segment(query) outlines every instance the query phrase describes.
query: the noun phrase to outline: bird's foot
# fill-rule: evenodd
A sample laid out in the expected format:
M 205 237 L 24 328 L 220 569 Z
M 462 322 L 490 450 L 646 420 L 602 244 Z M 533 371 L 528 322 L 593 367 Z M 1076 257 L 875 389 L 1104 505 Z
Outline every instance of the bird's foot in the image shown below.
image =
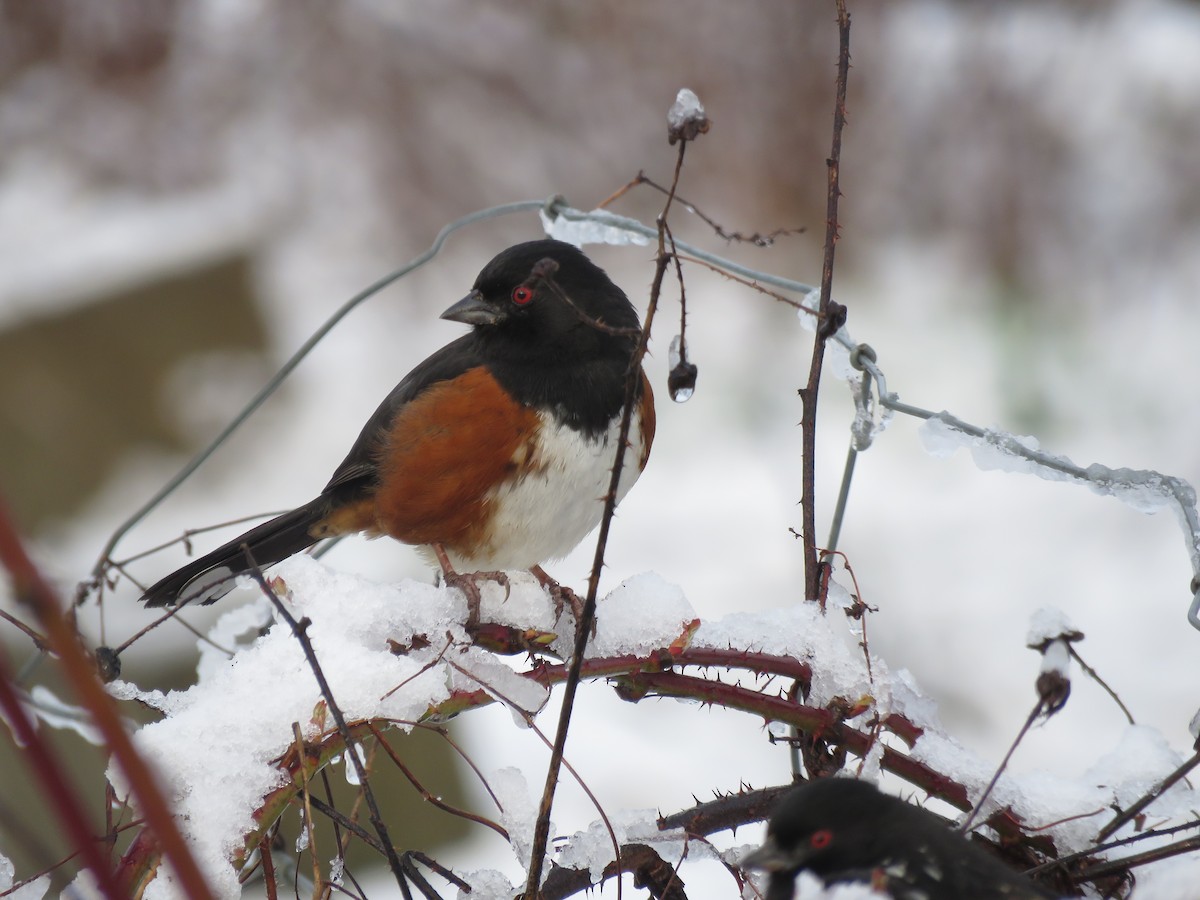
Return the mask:
M 434 543 L 433 548 L 442 570 L 441 579 L 444 585 L 457 588 L 462 591 L 467 600 L 468 614 L 466 625 L 469 630 L 479 626 L 481 613 L 481 593 L 479 585 L 480 581 L 489 581 L 503 585 L 505 589 L 505 599 L 507 600 L 511 591 L 510 580 L 504 571 L 484 571 L 469 573 L 460 573 L 454 569 L 443 547 Z
M 565 608 L 569 606 L 575 619 L 577 630 L 582 622 L 584 609 L 583 600 L 570 588 L 563 585 L 554 579 L 539 566 L 533 566 L 530 571 L 542 586 L 547 590 L 555 604 L 556 619 L 561 617 Z M 594 616 L 591 625 L 591 638 L 596 637 L 596 622 Z

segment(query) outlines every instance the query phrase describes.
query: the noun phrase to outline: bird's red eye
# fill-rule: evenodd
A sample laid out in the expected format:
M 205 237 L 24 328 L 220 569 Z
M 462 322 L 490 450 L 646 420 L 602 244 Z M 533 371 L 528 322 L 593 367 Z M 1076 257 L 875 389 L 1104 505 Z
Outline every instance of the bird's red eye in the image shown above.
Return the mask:
M 827 829 L 822 829 L 813 833 L 809 840 L 810 845 L 813 849 L 820 850 L 826 848 L 832 843 L 833 835 L 831 831 Z
M 511 296 L 514 303 L 519 306 L 527 305 L 533 298 L 534 294 L 533 289 L 526 285 L 519 285 L 513 291 Z

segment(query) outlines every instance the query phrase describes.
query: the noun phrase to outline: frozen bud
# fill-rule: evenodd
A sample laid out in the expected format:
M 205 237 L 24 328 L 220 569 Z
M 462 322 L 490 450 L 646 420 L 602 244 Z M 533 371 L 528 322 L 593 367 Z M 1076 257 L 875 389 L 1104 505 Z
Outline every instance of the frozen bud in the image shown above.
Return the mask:
M 103 683 L 108 684 L 119 678 L 121 673 L 121 662 L 118 652 L 106 646 L 98 646 L 93 652 L 98 674 Z
M 1042 705 L 1042 712 L 1048 718 L 1062 709 L 1070 696 L 1070 658 L 1069 637 L 1061 637 L 1046 642 L 1038 648 L 1042 655 L 1042 664 L 1035 686 Z
M 710 123 L 703 106 L 694 92 L 685 88 L 679 91 L 675 100 L 668 113 L 668 138 L 671 145 L 681 140 L 686 141 L 694 140 L 698 135 L 708 132 Z
M 680 403 L 688 401 L 694 393 L 698 374 L 698 367 L 687 360 L 686 347 L 682 342 L 682 335 L 677 335 L 672 339 L 669 349 L 669 360 L 670 370 L 668 376 L 668 390 L 671 397 L 675 401 Z
M 1066 703 L 1070 693 L 1070 644 L 1083 639 L 1084 635 L 1072 627 L 1063 612 L 1053 607 L 1044 607 L 1032 615 L 1026 645 L 1042 654 L 1042 665 L 1035 686 L 1042 705 L 1042 712 L 1047 717 L 1057 713 Z

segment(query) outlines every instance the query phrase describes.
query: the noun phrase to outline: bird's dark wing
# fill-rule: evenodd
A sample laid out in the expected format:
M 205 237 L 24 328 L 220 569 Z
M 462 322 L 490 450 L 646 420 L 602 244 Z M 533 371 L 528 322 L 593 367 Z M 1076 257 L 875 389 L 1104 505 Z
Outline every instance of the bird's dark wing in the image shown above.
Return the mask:
M 378 469 L 378 452 L 398 412 L 413 399 L 433 384 L 455 378 L 484 363 L 478 352 L 474 333 L 469 333 L 450 343 L 426 359 L 409 373 L 386 397 L 368 420 L 345 458 L 334 472 L 321 494 L 325 494 L 357 484 L 370 485 L 376 480 Z

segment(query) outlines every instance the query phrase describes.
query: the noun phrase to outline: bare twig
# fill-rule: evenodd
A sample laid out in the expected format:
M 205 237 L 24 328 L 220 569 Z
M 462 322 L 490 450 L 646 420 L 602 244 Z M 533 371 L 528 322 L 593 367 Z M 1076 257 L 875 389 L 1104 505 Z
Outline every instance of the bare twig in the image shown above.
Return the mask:
M 1130 724 L 1136 724 L 1133 715 L 1112 687 L 1100 676 L 1098 672 L 1087 664 L 1078 653 L 1073 643 L 1068 643 L 1067 647 L 1069 654 L 1079 665 L 1082 671 L 1095 681 L 1116 703 Z
M 1069 873 L 1070 864 L 1081 861 L 1091 860 L 1097 855 L 1111 850 L 1141 842 L 1171 836 L 1183 831 L 1200 828 L 1200 819 L 1183 824 L 1159 829 L 1150 829 L 1128 837 L 1105 843 L 1098 843 L 1084 850 L 1049 860 L 1034 868 L 1028 870 L 1026 874 L 1033 876 L 1051 869 L 1058 869 Z M 1089 815 L 1095 815 L 1105 811 L 1100 810 Z
M 403 761 L 393 747 L 383 737 L 372 723 L 368 723 L 368 727 L 391 760 L 426 802 L 439 809 L 450 814 L 487 827 L 494 831 L 507 841 L 509 837 L 508 832 L 496 822 L 447 803 L 426 789 Z
M 315 888 L 321 884 L 320 857 L 317 850 L 317 839 L 314 819 L 312 814 L 313 800 L 309 786 L 310 774 L 305 749 L 305 742 L 298 722 L 293 722 L 292 725 L 297 757 L 300 761 L 300 785 L 301 807 L 304 819 L 302 826 L 307 835 L 307 843 L 312 870 L 312 876 Z
M 717 236 L 729 242 L 749 243 L 759 247 L 771 247 L 777 238 L 803 233 L 807 230 L 803 227 L 793 228 L 779 228 L 765 234 L 756 231 L 746 236 L 739 231 L 730 232 L 712 218 L 703 213 L 695 204 L 680 196 L 676 196 L 677 203 L 689 212 L 695 215 L 711 228 Z M 665 195 L 669 193 L 670 189 L 659 184 L 640 170 L 636 177 L 598 204 L 598 208 L 605 208 L 635 187 L 645 185 Z
M 1008 750 L 993 774 L 991 779 L 975 804 L 957 827 L 958 831 L 964 834 L 968 833 L 972 825 L 1008 764 L 1013 754 L 1032 726 L 1043 712 L 1045 708 L 1045 702 L 1039 698 Z
M 501 700 L 510 710 L 523 718 L 527 726 L 538 739 L 553 752 L 554 747 L 544 733 L 536 724 L 533 714 L 524 709 L 492 685 L 484 683 L 477 674 L 463 668 L 450 660 L 449 665 L 465 676 L 474 680 L 484 686 L 487 691 Z M 605 827 L 610 839 L 616 862 L 620 865 L 620 846 L 610 819 L 592 790 L 564 756 L 560 754 L 560 765 L 565 768 L 592 803 Z M 623 892 L 619 883 L 617 890 L 618 900 Z
M 262 864 L 264 884 L 267 900 L 278 900 L 278 894 L 274 864 L 271 852 L 270 840 L 265 834 L 259 846 L 259 857 Z
M 343 714 L 333 695 L 307 634 L 310 619 L 296 620 L 265 580 L 261 570 L 254 561 L 248 545 L 243 544 L 242 549 L 250 566 L 249 573 L 266 596 L 270 599 L 281 618 L 286 622 L 299 643 L 344 743 L 347 756 L 355 770 L 367 803 L 372 824 L 380 840 L 391 870 L 406 900 L 411 900 L 411 895 L 399 857 L 388 836 L 388 832 L 368 780 L 364 765 L 357 752 L 357 744 L 347 725 Z
M 676 259 L 705 267 L 719 275 L 796 309 L 817 317 L 817 312 L 806 306 L 801 302 L 777 292 L 768 289 L 756 281 L 741 277 L 706 260 L 686 253 L 675 253 Z
M 45 638 L 36 631 L 27 625 L 3 610 L 0 610 L 0 618 L 8 622 L 29 637 L 39 652 L 48 652 L 49 646 Z
M 805 577 L 805 599 L 820 602 L 824 609 L 815 528 L 815 476 L 817 399 L 826 341 L 836 332 L 844 320 L 844 308 L 836 307 L 831 299 L 835 252 L 839 229 L 838 217 L 841 138 L 846 116 L 846 96 L 849 62 L 849 41 L 850 19 L 843 0 L 837 0 L 837 15 L 839 31 L 839 48 L 831 152 L 827 161 L 828 175 L 826 232 L 818 313 L 822 321 L 816 329 L 808 383 L 799 391 L 802 407 L 802 528 Z

